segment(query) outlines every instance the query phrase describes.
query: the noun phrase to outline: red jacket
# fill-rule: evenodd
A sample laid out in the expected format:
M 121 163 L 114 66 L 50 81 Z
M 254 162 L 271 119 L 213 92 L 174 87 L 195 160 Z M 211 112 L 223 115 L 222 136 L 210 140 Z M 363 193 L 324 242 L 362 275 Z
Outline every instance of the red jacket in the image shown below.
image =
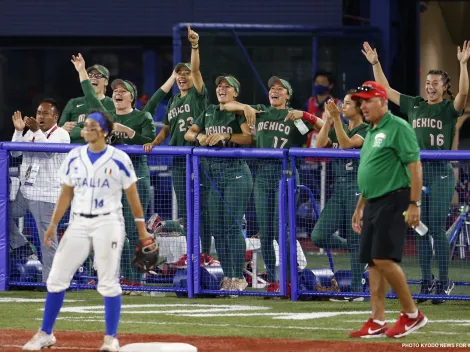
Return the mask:
M 307 105 L 307 112 L 321 118 L 325 120 L 323 104 L 319 104 L 315 95 L 309 98 Z M 314 130 L 308 134 L 306 144 L 306 148 L 315 148 L 315 142 L 318 131 Z M 310 158 L 306 158 L 306 162 L 317 162 L 326 161 L 330 159 Z M 338 105 L 341 103 L 341 100 L 337 98 L 334 98 L 330 96 L 324 102 L 328 101 L 330 98 L 334 100 L 335 104 Z

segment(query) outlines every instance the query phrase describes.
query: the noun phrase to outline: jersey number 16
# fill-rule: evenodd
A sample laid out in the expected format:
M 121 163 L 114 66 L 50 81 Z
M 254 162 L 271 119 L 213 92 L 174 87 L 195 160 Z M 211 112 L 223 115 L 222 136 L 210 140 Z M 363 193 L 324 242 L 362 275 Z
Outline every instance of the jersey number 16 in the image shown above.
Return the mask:
M 95 207 L 96 208 L 100 208 L 104 206 L 104 200 L 102 199 L 94 199 Z

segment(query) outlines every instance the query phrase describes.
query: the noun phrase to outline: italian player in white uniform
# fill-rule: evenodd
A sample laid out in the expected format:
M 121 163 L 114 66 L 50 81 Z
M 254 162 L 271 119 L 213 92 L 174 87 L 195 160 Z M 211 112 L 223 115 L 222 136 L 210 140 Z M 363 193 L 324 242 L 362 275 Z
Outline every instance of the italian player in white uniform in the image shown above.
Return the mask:
M 51 220 L 51 224 L 44 234 L 45 246 L 50 246 L 55 235 L 57 225 L 72 202 L 71 221 L 58 247 L 47 282 L 47 291 L 42 327 L 23 348 L 23 350 L 37 350 L 54 345 L 56 341 L 52 329 L 63 302 L 66 291 L 75 272 L 88 256 L 92 245 L 94 250 L 98 276 L 97 290 L 104 297 L 106 334 L 100 351 L 119 351 L 119 344 L 116 335 L 120 317 L 122 292 L 119 279 L 121 253 L 125 236 L 121 197 L 124 189 L 137 225 L 140 243 L 145 249 L 156 250 L 154 239 L 146 231 L 143 211 L 136 187 L 137 178 L 131 160 L 127 154 L 105 143 L 105 138 L 112 129 L 112 121 L 105 113 L 95 112 L 88 115 L 81 133 L 88 144 L 71 150 L 58 172 L 62 182 L 62 189 Z

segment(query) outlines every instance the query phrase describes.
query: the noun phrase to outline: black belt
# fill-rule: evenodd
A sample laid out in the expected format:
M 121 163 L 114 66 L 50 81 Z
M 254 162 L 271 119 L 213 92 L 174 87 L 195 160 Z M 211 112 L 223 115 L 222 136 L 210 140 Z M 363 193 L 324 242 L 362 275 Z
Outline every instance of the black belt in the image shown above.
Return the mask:
M 383 195 L 375 198 L 369 199 L 366 201 L 371 202 L 375 202 L 384 198 L 391 195 L 402 192 L 410 191 L 410 188 L 399 188 L 395 190 L 394 190 Z
M 76 215 L 87 218 L 93 218 L 101 216 L 103 216 L 111 214 L 109 211 L 108 213 L 100 214 L 90 214 L 78 213 L 74 213 L 74 215 Z

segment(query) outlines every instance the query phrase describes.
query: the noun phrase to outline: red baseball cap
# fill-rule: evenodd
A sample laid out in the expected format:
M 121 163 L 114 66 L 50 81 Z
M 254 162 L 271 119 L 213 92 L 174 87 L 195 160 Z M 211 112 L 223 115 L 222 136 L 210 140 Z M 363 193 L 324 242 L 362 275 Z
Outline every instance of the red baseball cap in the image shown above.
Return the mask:
M 361 86 L 356 89 L 356 93 L 355 93 L 350 97 L 354 100 L 363 99 L 369 99 L 375 97 L 380 97 L 385 99 L 389 99 L 388 98 L 387 92 L 384 86 L 375 81 L 366 81 Z

